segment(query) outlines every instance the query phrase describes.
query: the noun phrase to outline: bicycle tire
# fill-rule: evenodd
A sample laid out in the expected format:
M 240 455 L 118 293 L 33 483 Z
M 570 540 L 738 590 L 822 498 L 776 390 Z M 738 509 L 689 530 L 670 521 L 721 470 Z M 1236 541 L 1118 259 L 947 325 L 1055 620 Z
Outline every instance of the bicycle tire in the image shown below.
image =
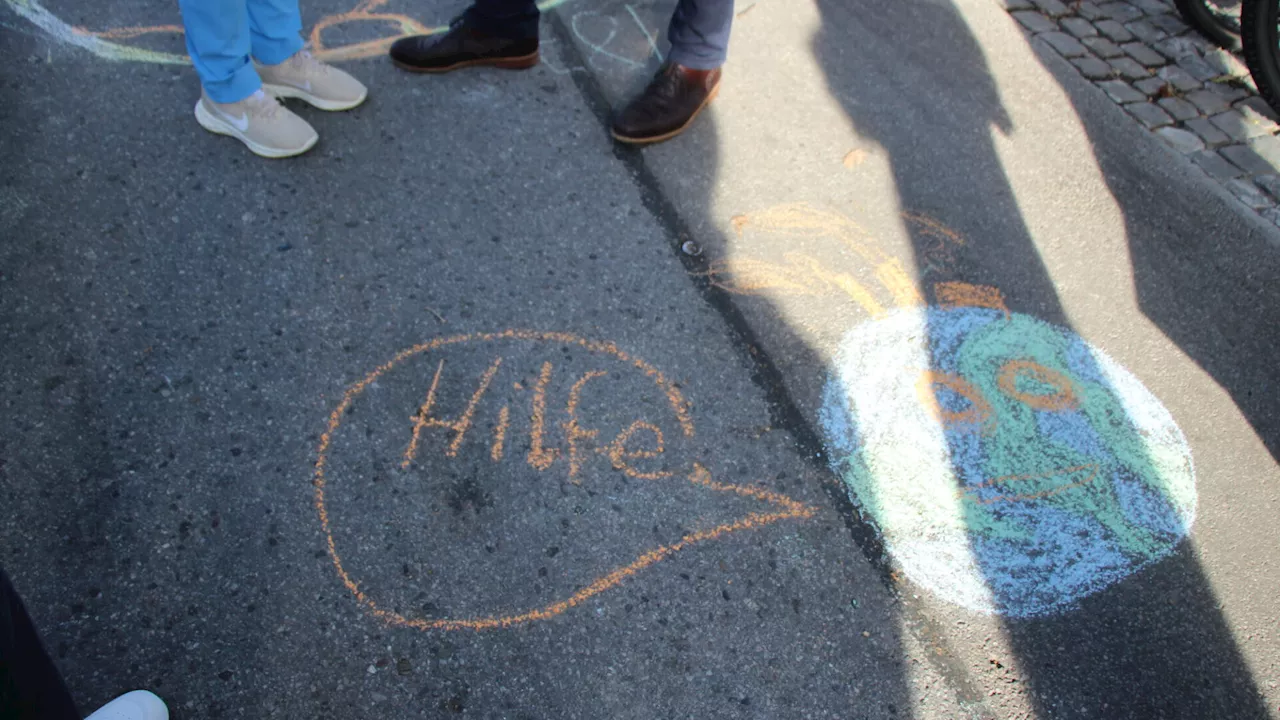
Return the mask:
M 1277 22 L 1280 17 L 1280 0 L 1245 0 L 1242 13 L 1242 39 L 1246 63 L 1261 95 L 1273 109 L 1280 111 L 1280 44 L 1280 31 L 1277 27 Z
M 1242 40 L 1241 20 L 1232 13 L 1221 9 L 1210 0 L 1173 0 L 1179 12 L 1188 23 L 1207 38 L 1224 49 L 1236 51 L 1241 50 Z

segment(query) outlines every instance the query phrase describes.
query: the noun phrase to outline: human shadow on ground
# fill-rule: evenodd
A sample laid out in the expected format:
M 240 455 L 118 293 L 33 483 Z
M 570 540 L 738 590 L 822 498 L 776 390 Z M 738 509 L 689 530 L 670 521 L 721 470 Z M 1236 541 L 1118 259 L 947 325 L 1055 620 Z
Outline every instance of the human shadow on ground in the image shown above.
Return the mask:
M 660 222 L 666 239 L 704 299 L 723 319 L 727 334 L 769 406 L 768 432 L 787 432 L 811 467 L 826 475 L 819 438 L 789 394 L 781 370 L 766 353 L 765 344 L 729 293 L 717 287 L 708 272 L 711 249 L 726 244 L 710 218 L 689 213 L 687 208 L 710 209 L 721 164 L 722 137 L 716 119 L 717 107 L 713 103 L 688 132 L 663 149 L 681 154 L 680 173 L 672 175 L 654 165 L 655 157 L 648 149 L 616 145 L 613 154 L 632 172 L 647 211 Z M 867 636 L 857 624 L 836 619 L 822 599 L 803 594 L 791 604 L 795 617 L 763 616 L 760 628 L 741 632 L 743 638 L 787 634 L 788 640 L 767 650 L 784 654 L 821 645 L 841 649 L 825 663 L 807 655 L 793 669 L 809 678 L 800 688 L 775 682 L 787 676 L 765 677 L 745 675 L 739 680 L 752 686 L 752 707 L 744 710 L 751 715 L 774 712 L 807 717 L 829 716 L 879 718 L 911 716 L 914 699 L 905 670 L 907 650 L 901 627 L 913 619 L 898 617 L 902 609 L 894 602 L 875 621 L 876 640 L 860 646 Z M 641 89 L 658 66 L 662 54 L 670 47 L 662 30 L 650 38 L 634 32 L 628 37 L 621 32 L 633 17 L 637 25 L 664 28 L 675 3 L 631 4 L 608 2 L 593 5 L 575 22 L 574 7 L 559 8 L 544 26 L 544 43 L 566 52 L 566 57 L 551 57 L 556 66 L 574 68 L 573 79 L 599 119 L 606 122 L 616 106 Z M 832 552 L 861 554 L 889 586 L 888 571 L 878 538 L 857 514 L 837 481 L 827 483 L 827 496 L 845 525 L 832 533 L 843 538 Z M 789 593 L 766 575 L 752 579 L 756 586 Z M 594 27 L 581 21 L 584 16 L 604 29 L 591 34 Z M 598 18 L 621 17 L 621 23 L 604 23 Z M 826 638 L 825 643 L 814 644 L 814 631 Z M 871 611 L 854 598 L 852 608 Z M 854 584 L 847 592 L 866 597 Z M 800 528 L 803 536 L 813 528 Z
M 927 213 L 972 239 L 941 267 L 930 260 L 934 239 L 910 226 L 917 276 L 927 294 L 940 283 L 957 282 L 998 288 L 1002 301 L 984 309 L 933 309 L 911 320 L 926 338 L 903 356 L 875 345 L 892 337 L 863 340 L 857 347 L 920 363 L 934 408 L 926 438 L 940 445 L 941 471 L 960 484 L 952 513 L 969 548 L 927 542 L 918 546 L 884 515 L 909 473 L 890 472 L 905 457 L 877 456 L 876 436 L 895 433 L 867 421 L 913 422 L 881 405 L 851 407 L 850 452 L 842 473 L 864 492 L 857 502 L 879 520 L 900 563 L 918 563 L 914 577 L 929 577 L 945 596 L 998 612 L 1041 717 L 1267 717 L 1257 689 L 1220 611 L 1192 542 L 1181 538 L 1194 511 L 1194 495 L 1185 495 L 1191 469 L 1170 457 L 1182 434 L 1112 363 L 1075 336 L 1009 183 L 991 134 L 1013 129 L 984 55 L 963 14 L 949 2 L 912 2 L 883 5 L 817 0 L 824 21 L 812 44 L 830 88 L 859 134 L 879 144 L 887 154 L 903 209 Z M 1173 248 L 1163 232 L 1171 227 L 1139 210 L 1132 194 L 1144 175 L 1131 148 L 1116 148 L 1095 113 L 1084 111 L 1077 93 L 1101 93 L 1085 84 L 1062 81 L 1095 145 L 1095 154 L 1125 215 L 1143 310 L 1232 392 L 1262 435 L 1273 422 L 1262 398 L 1250 399 L 1275 373 L 1260 355 L 1265 340 L 1247 338 L 1241 307 L 1258 307 L 1257 282 L 1241 290 L 1238 264 L 1215 260 L 1222 273 L 1206 282 L 1198 247 Z M 955 567 L 930 575 L 925 554 L 950 550 L 977 569 L 978 588 L 956 581 Z M 905 88 L 888 103 L 856 102 L 876 86 Z M 1178 283 L 1211 290 L 1177 298 Z M 1185 221 L 1203 224 L 1204 213 L 1182 211 Z M 1110 409 L 1089 408 L 1109 396 Z M 1011 426 L 1021 436 L 999 438 Z M 1060 327 L 1051 331 L 1028 315 Z M 958 210 L 983 207 L 981 215 Z

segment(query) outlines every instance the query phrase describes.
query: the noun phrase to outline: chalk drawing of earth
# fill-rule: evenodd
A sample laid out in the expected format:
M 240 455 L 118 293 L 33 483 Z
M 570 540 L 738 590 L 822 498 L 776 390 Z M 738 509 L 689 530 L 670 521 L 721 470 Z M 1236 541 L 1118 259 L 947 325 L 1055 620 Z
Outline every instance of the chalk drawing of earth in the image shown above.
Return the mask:
M 1197 502 L 1190 447 L 1168 411 L 1134 376 L 1076 334 L 1025 315 L 985 308 L 913 308 L 896 309 L 847 333 L 827 384 L 821 416 L 832 464 L 862 512 L 878 526 L 889 551 L 910 579 L 952 602 L 980 611 L 1025 618 L 1060 611 L 1171 553 L 1192 526 Z

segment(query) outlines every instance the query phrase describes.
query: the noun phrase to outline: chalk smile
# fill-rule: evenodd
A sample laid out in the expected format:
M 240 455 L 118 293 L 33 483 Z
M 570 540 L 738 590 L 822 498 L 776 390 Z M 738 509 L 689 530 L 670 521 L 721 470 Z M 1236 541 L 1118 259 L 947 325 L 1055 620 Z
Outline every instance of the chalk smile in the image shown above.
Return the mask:
M 1039 473 L 1001 476 L 964 489 L 961 494 L 970 496 L 973 502 L 984 505 L 988 505 L 1000 502 L 1014 502 L 1041 499 L 1090 483 L 1097 477 L 1099 466 L 1095 463 L 1087 463 L 1081 465 Z M 982 490 L 1008 490 L 995 495 L 981 493 Z

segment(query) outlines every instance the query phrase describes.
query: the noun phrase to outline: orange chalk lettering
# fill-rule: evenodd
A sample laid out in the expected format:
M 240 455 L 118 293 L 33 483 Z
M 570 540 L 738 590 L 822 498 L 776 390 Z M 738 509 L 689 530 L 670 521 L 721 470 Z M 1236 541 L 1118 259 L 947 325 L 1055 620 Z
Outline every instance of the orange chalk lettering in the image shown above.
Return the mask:
M 650 458 L 656 457 L 664 452 L 664 439 L 660 428 L 654 425 L 641 420 L 637 420 L 617 437 L 609 447 L 609 454 L 613 467 L 631 477 L 641 479 L 659 479 L 671 476 L 671 472 L 664 471 L 642 472 L 632 467 L 627 463 L 627 459 Z M 641 430 L 646 430 L 653 434 L 655 441 L 655 449 L 649 450 L 627 450 L 627 444 L 634 434 Z
M 581 460 L 579 448 L 579 440 L 592 439 L 598 436 L 599 431 L 594 429 L 589 430 L 582 428 L 578 420 L 577 412 L 582 390 L 589 381 L 596 378 L 604 376 L 608 373 L 601 371 L 589 371 L 577 380 L 571 389 L 566 408 L 568 419 L 563 426 L 565 431 L 569 460 L 569 477 L 576 484 L 581 483 L 577 476 L 581 466 Z
M 502 459 L 503 455 L 506 433 L 509 426 L 509 406 L 504 405 L 500 411 L 498 424 L 495 430 L 495 436 L 490 455 L 493 462 L 498 462 Z
M 544 449 L 544 436 L 546 401 L 546 390 L 549 383 L 552 371 L 552 363 L 544 362 L 538 379 L 535 385 L 531 421 L 531 444 L 527 462 L 537 470 L 546 470 L 553 464 L 558 455 L 558 450 L 554 448 Z
M 453 430 L 455 435 L 445 453 L 447 457 L 456 457 L 467 432 L 471 426 L 476 408 L 502 363 L 502 358 L 498 357 L 483 374 L 479 385 L 470 399 L 462 415 L 455 421 L 433 418 L 430 414 L 435 401 L 435 395 L 444 361 L 440 362 L 426 400 L 419 410 L 415 420 L 413 437 L 401 463 L 401 468 L 407 468 L 415 457 L 422 428 L 431 427 Z
M 430 413 L 435 401 L 435 397 L 445 360 L 441 359 L 435 373 L 426 399 L 415 416 L 410 420 L 414 420 L 414 424 L 411 441 L 403 456 L 401 467 L 407 469 L 416 455 L 422 429 L 426 427 Z
M 389 624 L 423 630 L 481 630 L 501 628 L 552 618 L 635 576 L 639 572 L 691 546 L 737 532 L 760 528 L 783 520 L 813 518 L 816 509 L 763 488 L 717 483 L 703 466 L 696 464 L 687 479 L 691 484 L 760 501 L 776 508 L 769 512 L 753 512 L 737 520 L 685 535 L 680 541 L 648 550 L 630 563 L 606 573 L 563 600 L 522 612 L 464 619 L 411 619 L 382 607 L 361 588 L 361 583 L 349 573 L 338 550 L 326 496 L 330 453 L 335 436 L 354 400 L 379 378 L 409 358 L 456 344 L 515 340 L 577 345 L 591 352 L 607 354 L 640 370 L 665 391 L 685 437 L 693 437 L 695 433 L 687 403 L 675 385 L 653 366 L 618 349 L 613 343 L 584 340 L 568 333 L 509 330 L 499 332 L 438 338 L 403 351 L 348 388 L 331 414 L 319 441 L 313 476 L 314 502 L 332 563 L 342 583 L 373 616 Z M 463 418 L 453 424 L 431 418 L 444 362 L 440 361 L 426 400 L 415 418 L 415 434 L 405 458 L 411 462 L 422 427 L 443 427 L 465 431 L 476 406 L 502 362 L 500 357 L 486 372 Z M 621 457 L 655 457 L 662 451 L 661 431 L 646 423 L 635 423 L 614 442 Z M 535 391 L 535 419 L 540 421 L 533 439 L 537 444 L 537 454 L 531 452 L 531 459 L 554 457 L 556 452 L 542 448 L 540 433 L 545 422 L 545 393 L 552 369 L 550 363 L 544 363 Z M 654 433 L 657 449 L 626 451 L 627 440 L 642 428 Z M 500 414 L 497 437 L 504 439 L 509 415 L 507 406 Z M 580 390 L 595 374 L 589 373 L 574 386 Z

